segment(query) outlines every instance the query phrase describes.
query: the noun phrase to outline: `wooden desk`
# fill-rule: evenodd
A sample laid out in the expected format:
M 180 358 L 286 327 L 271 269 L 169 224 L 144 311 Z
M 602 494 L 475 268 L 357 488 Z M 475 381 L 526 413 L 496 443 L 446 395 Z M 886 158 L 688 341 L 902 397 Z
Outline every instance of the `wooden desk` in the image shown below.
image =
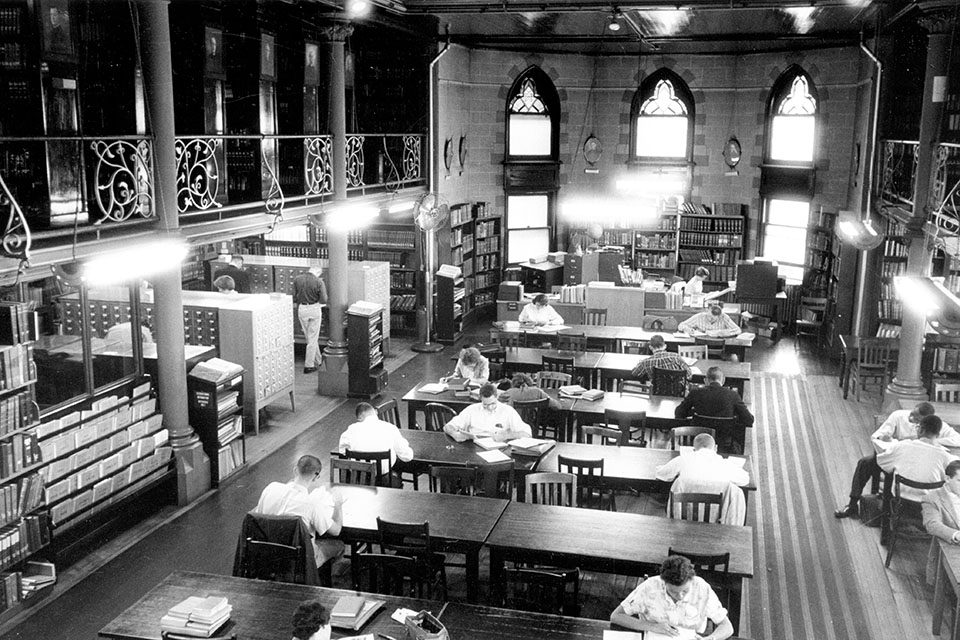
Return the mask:
M 556 344 L 558 333 L 579 334 L 585 335 L 588 340 L 603 343 L 605 352 L 621 352 L 620 345 L 622 340 L 637 341 L 647 341 L 655 335 L 662 336 L 667 345 L 690 345 L 695 344 L 695 338 L 685 334 L 676 334 L 669 332 L 650 332 L 638 327 L 609 325 L 605 326 L 581 325 L 570 325 L 559 331 L 539 331 L 534 329 L 528 330 L 512 324 L 509 328 L 499 329 L 495 327 L 491 329 L 491 339 L 495 338 L 498 333 L 525 333 L 534 334 Z M 740 336 L 725 339 L 725 346 L 727 351 L 737 354 L 741 362 L 746 360 L 746 349 L 753 345 L 753 337 L 742 337 Z
M 953 618 L 953 626 L 949 637 L 953 640 L 960 638 L 960 624 L 958 624 L 958 615 L 960 615 L 960 547 L 938 539 L 938 562 L 933 607 L 932 631 L 933 635 L 940 635 L 941 627 L 945 605 L 945 592 L 948 587 L 953 592 L 955 603 Z
M 178 571 L 172 573 L 134 604 L 100 630 L 97 637 L 115 640 L 161 640 L 160 618 L 173 606 L 190 596 L 209 595 L 226 597 L 233 608 L 230 621 L 222 628 L 220 635 L 235 633 L 240 640 L 273 640 L 289 636 L 293 615 L 300 604 L 306 601 L 318 601 L 330 609 L 341 596 L 356 594 L 351 591 Z M 419 611 L 425 609 L 437 613 L 442 611 L 443 603 L 432 601 L 375 594 L 370 596 L 387 602 L 361 630 L 365 633 L 384 633 L 398 638 L 403 636 L 403 626 L 389 618 L 391 614 L 398 606 Z M 333 637 L 339 638 L 359 633 L 334 630 Z
M 848 378 L 850 373 L 851 365 L 858 360 L 860 344 L 861 340 L 867 338 L 848 334 L 842 334 L 838 337 L 841 349 L 841 367 L 839 377 L 839 386 L 844 390 L 844 399 L 848 398 Z M 888 345 L 891 354 L 898 354 L 899 346 L 899 338 L 879 338 Z
M 639 491 L 659 493 L 668 493 L 671 483 L 661 481 L 656 478 L 656 468 L 668 462 L 679 455 L 678 451 L 664 449 L 584 444 L 586 443 L 558 443 L 553 449 L 545 454 L 536 467 L 537 472 L 545 471 L 554 472 L 559 471 L 558 462 L 559 456 L 587 459 L 604 459 L 604 472 L 603 477 L 605 486 L 620 489 L 633 489 Z M 744 467 L 751 479 L 750 483 L 743 487 L 745 495 L 756 488 L 750 457 L 746 456 L 734 456 L 746 459 Z
M 405 522 L 427 521 L 430 525 L 430 535 L 439 542 L 443 550 L 466 554 L 466 568 L 467 598 L 476 601 L 479 578 L 479 551 L 507 504 L 506 500 L 385 488 L 350 485 L 337 485 L 343 499 L 343 522 L 340 539 L 350 542 L 379 542 L 379 537 L 376 520 L 378 516 L 386 520 Z
M 605 393 L 604 397 L 596 401 L 576 400 L 571 410 L 581 423 L 589 423 L 603 420 L 606 408 L 621 410 L 646 412 L 647 424 L 662 429 L 667 429 L 685 424 L 687 419 L 679 419 L 675 417 L 675 411 L 681 402 L 683 398 L 663 396 L 639 396 L 614 392 Z
M 504 563 L 508 561 L 572 565 L 587 570 L 635 576 L 657 571 L 671 547 L 706 554 L 730 552 L 729 583 L 731 602 L 729 614 L 735 628 L 739 628 L 739 619 L 743 578 L 752 577 L 754 569 L 752 528 L 717 524 L 709 524 L 636 514 L 512 502 L 507 507 L 487 540 L 490 553 L 491 590 L 495 593 L 502 588 Z
M 712 359 L 700 359 L 693 365 L 694 371 L 692 379 L 696 382 L 704 382 L 706 371 L 713 366 L 719 367 L 724 374 L 726 380 L 725 385 L 735 388 L 743 397 L 746 383 L 750 381 L 751 365 L 747 362 L 741 362 L 737 363 Z M 604 353 L 595 368 L 600 372 L 601 383 L 605 389 L 613 386 L 607 383 L 615 379 L 632 378 L 632 369 L 641 361 L 650 357 L 646 355 L 612 353 Z
M 440 619 L 448 631 L 451 639 L 488 640 L 542 640 L 546 638 L 553 640 L 601 640 L 604 630 L 611 628 L 609 621 L 519 611 L 457 603 L 448 603 L 445 607 Z
M 603 355 L 603 352 L 587 351 L 583 352 L 565 351 L 560 351 L 553 349 L 529 348 L 505 348 L 506 359 L 503 367 L 511 373 L 518 372 L 534 373 L 543 370 L 542 359 L 544 355 L 556 357 L 574 358 L 574 368 L 581 377 L 589 378 Z
M 939 416 L 943 421 L 954 427 L 960 427 L 960 403 L 938 402 L 929 402 L 935 409 L 935 415 Z M 900 409 L 913 410 L 917 404 L 917 401 L 902 399 L 898 401 Z

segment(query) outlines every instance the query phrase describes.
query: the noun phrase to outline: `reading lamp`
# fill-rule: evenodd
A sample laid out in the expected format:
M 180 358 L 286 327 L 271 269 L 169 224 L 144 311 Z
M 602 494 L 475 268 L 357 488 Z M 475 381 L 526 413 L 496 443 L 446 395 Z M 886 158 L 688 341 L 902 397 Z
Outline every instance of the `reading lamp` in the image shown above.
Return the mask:
M 884 235 L 874 229 L 869 218 L 860 218 L 854 211 L 840 210 L 837 234 L 844 240 L 859 250 L 867 251 L 877 247 L 884 241 Z
M 960 335 L 960 299 L 946 288 L 943 284 L 943 278 L 935 278 L 924 276 L 899 276 L 894 278 L 894 285 L 903 306 L 921 310 L 925 314 L 930 325 L 940 334 L 956 336 Z

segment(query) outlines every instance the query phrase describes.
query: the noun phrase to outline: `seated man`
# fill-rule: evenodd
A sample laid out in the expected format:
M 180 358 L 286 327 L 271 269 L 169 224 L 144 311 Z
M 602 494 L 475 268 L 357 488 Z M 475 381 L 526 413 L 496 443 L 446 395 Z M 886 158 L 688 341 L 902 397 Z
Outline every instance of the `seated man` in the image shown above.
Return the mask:
M 559 325 L 563 324 L 563 319 L 555 309 L 549 305 L 547 296 L 541 293 L 535 296 L 532 301 L 523 308 L 519 316 L 519 322 L 524 323 L 531 323 L 539 326 L 546 325 Z
M 367 402 L 361 402 L 356 405 L 355 414 L 358 421 L 348 426 L 345 432 L 340 437 L 338 450 L 343 455 L 348 450 L 360 452 L 391 451 L 391 467 L 398 459 L 407 462 L 413 458 L 413 452 L 408 442 L 401 434 L 399 429 L 394 425 L 380 419 L 375 408 Z M 378 470 L 381 475 L 389 472 L 389 468 Z
M 725 609 L 708 583 L 697 576 L 693 566 L 687 558 L 680 556 L 670 556 L 662 563 L 659 575 L 644 579 L 611 614 L 610 623 L 630 629 L 655 632 L 665 636 L 677 636 L 683 631 L 683 637 L 691 637 L 693 632 L 711 640 L 725 640 L 733 635 L 733 628 Z M 712 632 L 706 634 L 708 619 L 714 626 Z
M 674 412 L 676 418 L 689 418 L 695 415 L 713 417 L 736 417 L 738 426 L 749 427 L 754 423 L 754 417 L 749 410 L 738 393 L 734 390 L 723 386 L 725 378 L 720 367 L 713 366 L 708 368 L 705 376 L 706 384 L 692 388 L 688 394 Z
M 935 413 L 935 407 L 928 402 L 920 402 L 911 410 L 903 409 L 892 412 L 883 423 L 872 435 L 875 451 L 886 447 L 885 442 L 911 440 L 917 437 L 917 425 L 922 418 Z M 851 485 L 848 504 L 837 509 L 834 513 L 836 518 L 857 517 L 859 513 L 859 500 L 866 484 L 872 479 L 878 480 L 881 469 L 877 462 L 877 454 L 874 452 L 860 459 L 856 466 Z M 941 428 L 936 441 L 940 446 L 960 447 L 960 435 L 945 422 L 941 422 Z
M 936 575 L 938 548 L 936 537 L 954 545 L 960 544 L 960 461 L 949 462 L 945 469 L 945 486 L 928 493 L 922 498 L 921 504 L 924 527 L 933 537 L 928 555 L 926 570 L 926 577 L 928 584 L 933 584 Z
M 706 335 L 712 337 L 734 337 L 740 334 L 740 328 L 730 317 L 723 313 L 719 304 L 711 304 L 708 311 L 698 313 L 678 325 L 679 331 L 692 335 Z
M 479 389 L 480 403 L 470 405 L 444 425 L 444 432 L 459 441 L 469 440 L 475 437 L 491 437 L 500 442 L 516 438 L 533 436 L 531 427 L 524 422 L 513 407 L 499 402 L 496 387 L 491 383 L 486 383 Z
M 294 515 L 299 516 L 313 536 L 313 543 L 317 565 L 321 567 L 329 560 L 335 559 L 343 554 L 344 546 L 340 540 L 318 537 L 339 535 L 342 523 L 341 498 L 338 494 L 333 494 L 321 485 L 322 462 L 314 455 L 302 455 L 297 462 L 294 477 L 289 483 L 272 482 L 263 490 L 256 508 L 255 512 L 266 515 Z
M 941 419 L 935 415 L 928 415 L 921 418 L 917 428 L 917 438 L 894 443 L 886 450 L 877 454 L 877 463 L 884 472 L 891 473 L 895 470 L 897 474 L 912 481 L 928 483 L 943 480 L 946 466 L 957 458 L 937 443 L 942 425 Z M 918 502 L 927 492 L 904 486 L 901 490 L 901 497 Z
M 655 334 L 649 341 L 648 346 L 652 355 L 641 360 L 633 369 L 631 373 L 642 381 L 646 381 L 652 374 L 654 368 L 673 370 L 682 370 L 686 372 L 686 378 L 689 380 L 693 374 L 689 366 L 678 353 L 667 352 L 664 337 Z

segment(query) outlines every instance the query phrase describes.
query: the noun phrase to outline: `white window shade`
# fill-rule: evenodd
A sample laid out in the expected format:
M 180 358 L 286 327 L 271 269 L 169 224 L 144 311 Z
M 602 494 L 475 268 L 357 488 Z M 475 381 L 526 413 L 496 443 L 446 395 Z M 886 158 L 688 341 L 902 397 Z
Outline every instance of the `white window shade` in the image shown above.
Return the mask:
M 509 114 L 509 148 L 508 155 L 513 156 L 549 156 L 551 152 L 551 121 L 549 115 L 531 114 Z
M 688 121 L 686 116 L 641 116 L 637 117 L 637 141 L 636 154 L 640 157 L 652 157 L 685 158 L 687 154 L 687 147 Z
M 548 229 L 537 228 L 533 229 L 508 230 L 508 252 L 507 263 L 527 262 L 530 257 L 546 255 L 549 251 L 549 245 L 550 237 Z
M 520 229 L 534 227 L 546 227 L 548 223 L 548 197 L 544 195 L 510 195 L 507 201 L 507 225 L 509 229 Z
M 770 150 L 770 159 L 777 161 L 809 163 L 813 161 L 815 116 L 774 116 L 772 120 Z

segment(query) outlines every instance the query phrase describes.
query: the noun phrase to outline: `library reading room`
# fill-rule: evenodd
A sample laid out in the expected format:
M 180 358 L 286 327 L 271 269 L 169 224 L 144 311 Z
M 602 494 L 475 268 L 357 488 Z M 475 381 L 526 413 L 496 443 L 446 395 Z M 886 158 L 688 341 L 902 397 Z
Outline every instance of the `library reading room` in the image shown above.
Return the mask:
M 960 2 L 954 0 L 0 0 L 0 375 L 0 640 L 664 640 L 894 640 L 960 637 Z

